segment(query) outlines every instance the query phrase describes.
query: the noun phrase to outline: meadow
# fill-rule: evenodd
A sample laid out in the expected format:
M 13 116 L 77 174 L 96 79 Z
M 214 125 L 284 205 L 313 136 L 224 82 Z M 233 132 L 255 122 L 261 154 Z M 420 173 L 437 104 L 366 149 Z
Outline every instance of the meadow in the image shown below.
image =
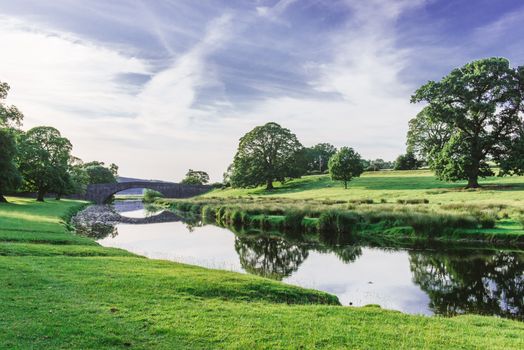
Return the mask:
M 463 348 L 521 349 L 524 345 L 524 326 L 521 322 L 473 315 L 448 318 L 416 316 L 381 309 L 372 305 L 360 308 L 339 306 L 337 298 L 326 293 L 296 287 L 258 277 L 223 271 L 212 270 L 166 261 L 146 259 L 119 249 L 103 248 L 89 238 L 76 235 L 65 223 L 73 212 L 85 206 L 84 202 L 48 200 L 44 203 L 10 197 L 10 204 L 0 204 L 0 329 L 0 347 L 8 349 L 110 348 L 165 349 L 253 348 L 258 349 L 370 348 L 379 349 L 402 348 Z

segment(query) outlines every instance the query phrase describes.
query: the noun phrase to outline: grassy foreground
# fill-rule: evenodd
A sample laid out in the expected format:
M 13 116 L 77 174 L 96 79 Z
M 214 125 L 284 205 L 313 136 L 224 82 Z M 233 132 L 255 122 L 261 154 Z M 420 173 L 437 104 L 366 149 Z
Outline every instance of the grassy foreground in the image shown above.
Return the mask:
M 516 321 L 477 316 L 464 316 L 449 318 L 413 316 L 371 307 L 357 308 L 336 306 L 337 299 L 329 294 L 295 287 L 257 277 L 138 257 L 122 250 L 101 247 L 91 240 L 67 231 L 61 217 L 82 206 L 82 202 L 68 201 L 38 203 L 28 199 L 8 198 L 12 203 L 0 205 L 0 349 L 95 349 L 112 348 L 161 349 L 264 348 L 268 349 L 359 348 L 387 349 L 396 348 L 458 348 L 520 349 L 524 347 L 524 324 Z

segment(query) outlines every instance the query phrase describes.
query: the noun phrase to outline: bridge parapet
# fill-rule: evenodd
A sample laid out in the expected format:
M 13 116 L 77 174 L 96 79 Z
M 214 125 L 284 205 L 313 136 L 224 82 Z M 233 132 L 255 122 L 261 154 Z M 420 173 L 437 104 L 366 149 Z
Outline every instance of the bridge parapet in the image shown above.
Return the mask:
M 196 196 L 212 190 L 212 186 L 206 185 L 191 185 L 166 182 L 122 182 L 118 183 L 94 184 L 88 185 L 85 196 L 87 200 L 94 202 L 97 204 L 103 204 L 114 194 L 124 190 L 135 188 L 144 188 L 158 191 L 168 198 L 186 198 Z

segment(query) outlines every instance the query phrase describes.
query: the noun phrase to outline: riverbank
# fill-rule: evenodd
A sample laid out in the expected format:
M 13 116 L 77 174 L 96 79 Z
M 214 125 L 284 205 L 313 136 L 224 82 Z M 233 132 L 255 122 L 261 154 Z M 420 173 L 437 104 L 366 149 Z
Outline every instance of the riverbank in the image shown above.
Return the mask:
M 280 185 L 273 192 L 262 189 L 233 189 L 217 190 L 193 199 L 158 199 L 156 203 L 165 207 L 200 216 L 205 220 L 236 229 L 292 232 L 301 235 L 316 233 L 322 238 L 337 243 L 356 241 L 379 244 L 407 243 L 424 241 L 486 243 L 498 245 L 524 246 L 524 204 L 521 200 L 524 196 L 524 177 L 487 179 L 482 189 L 465 191 L 460 186 L 439 182 L 427 171 L 389 172 L 384 171 L 366 175 L 353 181 L 348 191 L 338 182 L 331 181 L 327 176 L 309 176 Z
M 335 306 L 336 298 L 325 293 L 295 287 L 261 278 L 229 272 L 212 270 L 171 262 L 145 259 L 118 249 L 100 247 L 92 240 L 67 230 L 62 219 L 85 204 L 75 201 L 50 201 L 39 203 L 25 199 L 8 198 L 12 204 L 0 204 L 0 311 L 3 316 L 0 320 L 0 343 L 7 348 L 192 348 L 381 348 L 483 348 L 518 349 L 524 346 L 524 323 L 482 316 L 462 316 L 450 318 L 413 316 L 371 307 L 358 308 Z

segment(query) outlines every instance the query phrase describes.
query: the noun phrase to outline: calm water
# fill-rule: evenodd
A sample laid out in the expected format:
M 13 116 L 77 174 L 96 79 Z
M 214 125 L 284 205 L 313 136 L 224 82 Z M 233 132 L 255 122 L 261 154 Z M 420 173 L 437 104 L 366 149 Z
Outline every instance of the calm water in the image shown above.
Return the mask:
M 479 313 L 524 319 L 524 252 L 494 250 L 484 251 L 471 249 L 446 251 L 391 249 L 351 246 L 338 246 L 330 247 L 289 242 L 280 237 L 255 235 L 236 235 L 229 230 L 211 225 L 196 227 L 180 221 L 142 225 L 121 224 L 116 227 L 116 233 L 99 240 L 101 245 L 121 248 L 152 258 L 172 260 L 207 267 L 260 275 L 296 285 L 325 291 L 337 295 L 344 305 L 362 306 L 368 304 L 377 304 L 384 308 L 416 314 L 436 314 Z M 145 211 L 140 203 L 123 202 L 115 205 L 122 215 L 140 217 L 155 214 Z

